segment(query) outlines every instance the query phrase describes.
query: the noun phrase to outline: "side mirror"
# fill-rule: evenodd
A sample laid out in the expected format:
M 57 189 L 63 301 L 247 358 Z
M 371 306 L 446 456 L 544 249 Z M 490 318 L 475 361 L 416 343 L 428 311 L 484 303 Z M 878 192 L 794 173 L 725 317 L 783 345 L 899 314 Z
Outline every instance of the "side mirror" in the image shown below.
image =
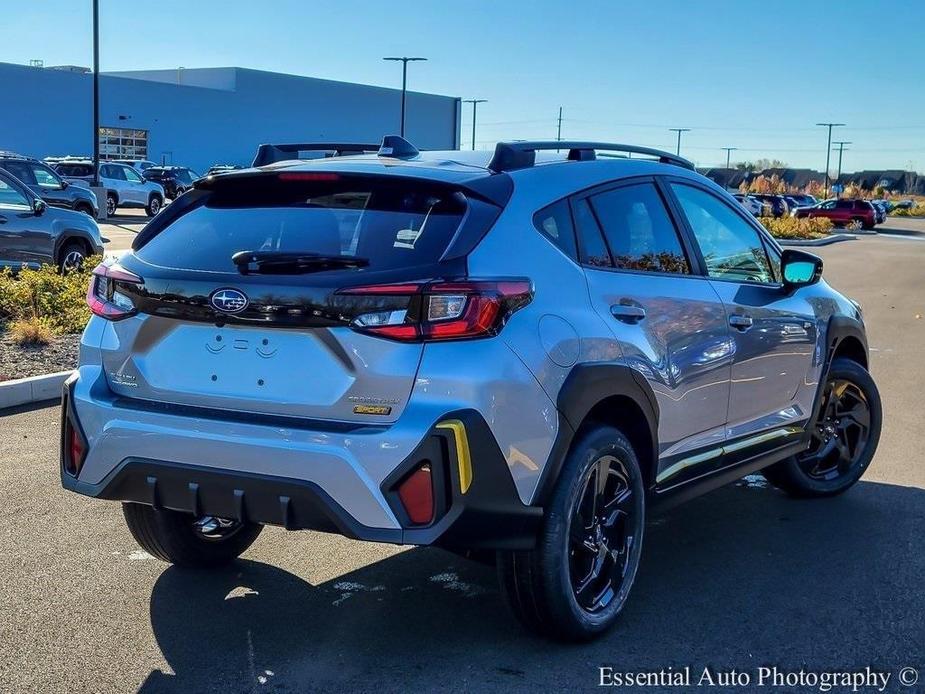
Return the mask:
M 823 268 L 823 260 L 815 255 L 795 249 L 784 249 L 781 258 L 781 269 L 784 285 L 788 290 L 810 285 L 817 283 L 821 277 Z
M 47 205 L 45 201 L 39 198 L 35 198 L 32 205 L 33 212 L 35 216 L 41 216 L 47 210 Z
M 70 183 L 66 180 L 62 179 L 60 183 L 61 187 L 62 190 L 66 189 L 69 187 Z

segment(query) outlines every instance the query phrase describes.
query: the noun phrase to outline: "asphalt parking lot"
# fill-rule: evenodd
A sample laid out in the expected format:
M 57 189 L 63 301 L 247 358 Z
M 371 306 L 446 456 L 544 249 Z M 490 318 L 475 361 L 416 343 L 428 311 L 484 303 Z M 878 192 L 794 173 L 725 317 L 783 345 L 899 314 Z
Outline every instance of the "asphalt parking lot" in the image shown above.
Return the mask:
M 869 667 L 893 674 L 886 691 L 924 691 L 898 684 L 899 669 L 912 666 L 925 680 L 925 430 L 921 425 L 925 399 L 925 221 L 891 220 L 884 234 L 820 248 L 827 280 L 862 303 L 868 325 L 873 372 L 883 395 L 885 422 L 878 454 L 862 482 L 840 498 L 818 501 L 791 501 L 755 478 L 717 491 L 650 520 L 642 564 L 633 595 L 617 628 L 601 641 L 581 646 L 561 646 L 526 635 L 503 606 L 492 570 L 440 551 L 358 543 L 322 534 L 268 528 L 237 565 L 214 574 L 173 569 L 140 552 L 124 526 L 118 505 L 64 493 L 59 486 L 57 460 L 58 410 L 51 406 L 0 416 L 0 599 L 0 690 L 13 691 L 411 691 L 592 689 L 598 682 L 601 664 L 627 671 L 690 668 L 754 672 L 760 665 L 815 672 Z

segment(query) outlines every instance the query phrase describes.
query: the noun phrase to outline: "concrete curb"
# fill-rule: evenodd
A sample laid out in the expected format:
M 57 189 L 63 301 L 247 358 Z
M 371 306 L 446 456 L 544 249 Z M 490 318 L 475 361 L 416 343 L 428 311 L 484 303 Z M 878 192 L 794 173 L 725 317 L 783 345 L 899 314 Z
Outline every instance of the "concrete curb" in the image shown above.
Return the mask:
M 781 246 L 824 246 L 843 241 L 856 240 L 856 236 L 852 234 L 834 234 L 827 237 L 809 240 L 799 239 L 776 239 Z
M 56 399 L 60 398 L 64 381 L 71 375 L 72 371 L 66 371 L 55 373 L 0 382 L 0 411 L 9 408 Z

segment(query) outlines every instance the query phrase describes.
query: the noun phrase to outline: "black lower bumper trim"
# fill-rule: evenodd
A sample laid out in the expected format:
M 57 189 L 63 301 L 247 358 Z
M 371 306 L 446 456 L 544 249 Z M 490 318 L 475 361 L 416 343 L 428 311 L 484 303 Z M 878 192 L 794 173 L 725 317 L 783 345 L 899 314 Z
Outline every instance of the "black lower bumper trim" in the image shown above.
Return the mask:
M 87 493 L 98 498 L 145 504 L 158 508 L 264 524 L 278 525 L 292 530 L 307 529 L 337 533 L 356 539 L 396 543 L 403 543 L 401 528 L 374 528 L 360 524 L 315 483 L 308 481 L 145 459 L 127 459 L 111 476 L 95 489 L 72 487 L 74 491 Z

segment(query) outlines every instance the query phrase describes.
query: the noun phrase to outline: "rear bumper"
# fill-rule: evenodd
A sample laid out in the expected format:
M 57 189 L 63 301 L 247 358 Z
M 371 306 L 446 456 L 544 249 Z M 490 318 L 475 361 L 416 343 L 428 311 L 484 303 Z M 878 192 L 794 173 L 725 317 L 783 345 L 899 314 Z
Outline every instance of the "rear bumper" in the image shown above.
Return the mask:
M 138 408 L 109 394 L 98 368 L 85 366 L 65 383 L 62 414 L 81 430 L 89 450 L 77 477 L 66 472 L 62 455 L 61 477 L 64 488 L 91 497 L 144 504 L 160 508 L 287 527 L 338 533 L 356 539 L 414 545 L 436 545 L 454 549 L 520 549 L 533 547 L 542 517 L 542 508 L 522 504 L 507 463 L 484 418 L 473 409 L 439 414 L 413 434 L 400 426 L 305 429 L 206 418 Z M 409 522 L 396 492 L 397 484 L 424 462 L 432 465 L 436 514 L 433 523 L 419 527 Z M 459 421 L 466 431 L 472 481 L 464 491 L 457 440 L 452 431 L 436 425 L 447 420 Z

